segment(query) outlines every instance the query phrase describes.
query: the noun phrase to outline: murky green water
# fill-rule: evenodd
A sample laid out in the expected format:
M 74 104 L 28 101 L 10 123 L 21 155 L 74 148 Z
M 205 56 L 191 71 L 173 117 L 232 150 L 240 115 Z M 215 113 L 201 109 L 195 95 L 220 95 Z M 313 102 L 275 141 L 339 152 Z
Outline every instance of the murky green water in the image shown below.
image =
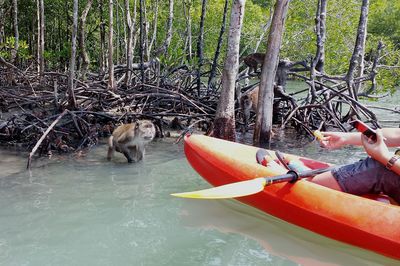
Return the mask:
M 155 141 L 149 146 L 146 160 L 136 164 L 127 164 L 121 155 L 111 163 L 105 160 L 106 146 L 100 145 L 83 158 L 66 157 L 40 161 L 41 165 L 29 172 L 24 170 L 26 163 L 25 159 L 6 152 L 0 153 L 0 265 L 244 265 L 399 265 L 394 261 L 370 252 L 323 237 L 265 214 L 233 200 L 213 201 L 201 201 L 172 198 L 169 193 L 200 189 L 210 186 L 190 167 L 184 156 L 182 144 L 174 145 L 170 140 Z M 348 148 L 337 151 L 322 150 L 317 143 L 291 137 L 289 142 L 275 142 L 274 146 L 282 150 L 336 163 L 348 162 L 365 156 L 361 149 Z

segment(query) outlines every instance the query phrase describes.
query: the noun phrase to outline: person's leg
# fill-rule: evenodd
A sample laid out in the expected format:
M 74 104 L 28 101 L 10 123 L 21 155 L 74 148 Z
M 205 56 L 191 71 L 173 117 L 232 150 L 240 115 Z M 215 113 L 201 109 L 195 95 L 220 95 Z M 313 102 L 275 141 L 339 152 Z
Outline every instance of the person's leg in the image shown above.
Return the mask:
M 320 174 L 319 174 L 308 180 L 314 183 L 340 191 L 343 191 L 339 184 L 330 171 Z
M 379 179 L 378 183 L 376 187 L 376 190 L 383 192 L 385 195 L 389 196 L 395 200 L 396 202 L 400 204 L 400 176 L 398 175 L 394 172 L 387 169 L 386 168 L 386 167 L 382 165 L 380 170 L 379 173 Z
M 374 194 L 379 194 L 382 190 L 379 189 L 378 182 L 379 184 L 380 169 L 385 167 L 380 164 L 380 163 L 369 157 L 367 158 L 347 165 L 339 166 L 331 171 L 318 175 L 311 179 L 312 182 L 334 189 L 357 195 L 363 195 L 371 193 Z
M 341 191 L 343 191 L 339 184 L 330 171 L 314 176 L 315 177 L 309 179 L 309 182 L 310 181 L 329 188 Z M 271 156 L 267 150 L 261 148 L 257 151 L 256 155 L 256 159 L 258 163 L 262 165 L 267 166 L 269 160 L 268 159 L 272 160 Z M 280 153 L 275 154 L 278 156 L 279 154 Z

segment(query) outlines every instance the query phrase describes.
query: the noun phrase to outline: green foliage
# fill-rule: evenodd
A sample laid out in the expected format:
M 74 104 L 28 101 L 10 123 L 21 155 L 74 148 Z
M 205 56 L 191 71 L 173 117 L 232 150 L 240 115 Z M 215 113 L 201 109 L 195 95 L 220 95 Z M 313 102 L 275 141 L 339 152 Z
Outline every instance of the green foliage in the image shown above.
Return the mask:
M 372 0 L 370 8 L 370 18 L 369 31 L 372 35 L 384 37 L 388 37 L 392 42 L 398 45 L 400 44 L 400 20 L 398 19 L 400 16 L 400 1 L 382 0 Z
M 11 60 L 11 51 L 16 48 L 15 47 L 15 38 L 13 37 L 6 37 L 6 38 L 5 42 L 1 43 L 0 44 L 0 56 L 1 56 L 7 60 Z M 29 47 L 26 41 L 24 40 L 19 40 L 18 45 L 18 57 L 21 59 L 26 60 L 31 58 L 30 52 L 29 51 Z
M 67 42 L 63 45 L 61 50 L 49 50 L 49 49 L 44 51 L 44 58 L 47 63 L 48 68 L 53 69 L 53 68 L 58 69 L 65 67 L 66 63 L 70 61 L 69 60 L 71 52 L 71 48 L 70 44 Z
M 385 46 L 380 61 L 380 65 L 393 66 L 395 65 L 400 66 L 400 23 L 399 19 L 400 13 L 400 1 L 378 0 L 372 0 L 370 7 L 370 16 L 368 32 L 369 32 L 367 46 L 367 52 L 375 51 L 378 41 L 381 40 Z M 392 88 L 395 86 L 400 86 L 400 68 L 387 67 L 381 67 L 377 78 L 379 83 L 383 85 L 383 89 Z
M 252 1 L 254 4 L 259 6 L 263 8 L 268 8 L 273 4 L 274 4 L 275 1 L 271 0 L 252 0 Z
M 372 61 L 376 55 L 377 47 L 379 41 L 383 41 L 384 47 L 380 57 L 379 64 L 380 65 L 378 74 L 377 79 L 379 87 L 378 90 L 384 90 L 391 89 L 393 90 L 396 86 L 400 86 L 400 67 L 390 67 L 393 66 L 399 66 L 400 50 L 396 49 L 396 45 L 390 37 L 381 37 L 370 35 L 368 35 L 368 40 L 366 50 L 366 58 Z
M 289 9 L 285 26 L 285 30 L 284 37 L 282 41 L 281 57 L 287 57 L 293 60 L 303 60 L 312 56 L 314 56 L 315 52 L 316 40 L 314 30 L 315 22 L 314 22 L 316 3 L 318 1 L 306 1 L 294 0 L 290 2 Z
M 347 69 L 349 60 L 353 51 L 360 12 L 360 2 L 354 0 L 350 1 L 346 0 L 337 0 L 333 2 L 328 0 L 327 10 L 326 27 L 325 58 L 325 72 L 332 74 L 339 74 L 344 73 Z M 281 52 L 284 57 L 288 57 L 293 60 L 303 60 L 315 56 L 316 49 L 315 21 L 317 2 L 316 0 L 293 0 L 290 4 L 290 8 L 286 24 L 286 29 Z
M 214 56 L 215 50 L 217 46 L 218 36 L 219 36 L 223 14 L 224 0 L 208 0 L 207 7 L 206 19 L 204 27 L 204 56 L 207 60 L 211 60 Z M 200 29 L 201 7 L 201 2 L 198 6 L 194 6 L 192 16 L 193 19 L 192 24 L 194 46 L 193 47 L 197 50 L 197 41 Z M 225 41 L 229 29 L 230 9 L 229 7 L 227 15 L 227 25 L 225 29 Z M 226 48 L 226 40 L 223 44 L 223 52 Z
M 360 12 L 361 0 L 337 0 L 328 2 L 326 30 L 327 36 L 325 44 L 325 71 L 330 74 L 342 74 L 347 71 L 351 55 L 353 51 Z M 194 66 L 198 63 L 196 55 L 202 0 L 182 0 L 174 2 L 173 35 L 167 55 L 160 58 L 163 65 L 173 66 L 185 63 Z M 316 53 L 315 19 L 317 0 L 292 0 L 290 4 L 280 56 L 288 58 L 295 61 L 309 59 Z M 68 63 L 71 49 L 72 1 L 45 0 L 45 59 L 48 67 L 63 70 Z M 386 46 L 381 64 L 398 65 L 400 36 L 400 1 L 384 0 L 371 0 L 368 28 L 367 52 L 375 50 L 378 41 L 382 39 Z M 275 1 L 271 0 L 247 0 L 240 46 L 240 52 L 245 55 L 253 52 L 257 43 L 268 20 Z M 86 21 L 86 45 L 91 61 L 91 68 L 96 71 L 99 65 L 99 58 L 107 53 L 107 42 L 104 51 L 100 49 L 101 40 L 100 35 L 101 23 L 104 22 L 106 35 L 108 31 L 108 1 L 94 0 Z M 36 12 L 36 3 L 32 1 L 18 1 L 20 42 L 19 54 L 21 59 L 35 58 L 37 29 Z M 207 0 L 204 40 L 204 55 L 207 67 L 213 59 L 221 26 L 225 0 Z M 115 48 L 121 44 L 119 51 L 119 58 L 114 57 L 115 63 L 123 63 L 125 56 L 125 9 L 123 0 L 114 1 L 114 33 L 120 32 L 120 40 L 114 40 Z M 168 0 L 158 0 L 157 35 L 153 47 L 153 51 L 162 45 L 166 36 L 169 4 Z M 380 69 L 379 78 L 385 88 L 399 84 L 399 70 L 395 68 Z M 185 48 L 187 33 L 187 22 L 185 14 L 190 5 L 192 48 L 193 60 L 188 60 Z M 149 41 L 152 37 L 156 0 L 145 0 L 148 25 Z M 219 65 L 223 64 L 227 46 L 227 38 L 229 27 L 231 0 L 228 5 L 227 21 L 220 54 Z M 8 59 L 14 40 L 8 37 L 0 46 L 0 54 Z M 13 37 L 12 16 L 8 16 L 5 20 L 4 34 Z M 265 52 L 268 35 L 268 31 L 264 36 L 258 51 Z M 138 35 L 133 61 L 138 62 L 139 48 Z M 139 0 L 137 4 L 136 28 L 139 27 Z M 79 16 L 87 2 L 79 1 Z M 130 0 L 131 17 L 133 17 L 134 1 Z
M 264 8 L 260 5 L 255 4 L 251 1 L 246 1 L 245 13 L 250 15 L 245 15 L 243 23 L 241 42 L 242 53 L 245 54 L 254 53 L 255 46 L 263 32 L 263 27 L 267 22 L 270 16 L 269 8 Z M 258 51 L 263 52 L 266 50 L 267 34 L 265 34 Z

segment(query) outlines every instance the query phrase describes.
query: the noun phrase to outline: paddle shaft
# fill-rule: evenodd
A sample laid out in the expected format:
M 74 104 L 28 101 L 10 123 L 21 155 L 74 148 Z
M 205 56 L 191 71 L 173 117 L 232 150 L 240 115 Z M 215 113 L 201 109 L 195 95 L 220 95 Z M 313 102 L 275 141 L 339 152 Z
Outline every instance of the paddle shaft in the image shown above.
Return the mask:
M 266 182 L 266 186 L 274 183 L 289 182 L 294 182 L 301 178 L 310 177 L 329 171 L 335 168 L 336 167 L 329 167 L 327 168 L 311 170 L 304 171 L 300 173 L 294 172 L 296 171 L 291 170 L 286 174 L 273 177 L 264 177 L 264 178 Z
M 321 173 L 329 171 L 333 169 L 333 167 L 319 169 L 303 171 L 300 173 L 291 170 L 286 174 L 273 177 L 262 177 L 241 181 L 220 186 L 196 191 L 177 193 L 171 194 L 174 196 L 187 198 L 206 199 L 222 199 L 240 197 L 254 194 L 263 191 L 265 187 L 274 183 L 289 182 L 293 183 L 294 182 L 301 178 L 314 176 Z

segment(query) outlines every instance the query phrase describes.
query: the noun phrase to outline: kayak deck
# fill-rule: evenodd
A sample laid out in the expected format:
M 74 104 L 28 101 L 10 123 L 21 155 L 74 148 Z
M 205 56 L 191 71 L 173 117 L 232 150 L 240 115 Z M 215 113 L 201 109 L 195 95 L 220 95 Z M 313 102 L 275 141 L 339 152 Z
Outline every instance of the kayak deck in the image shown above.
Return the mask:
M 241 201 L 279 218 L 328 237 L 379 253 L 392 258 L 400 259 L 400 227 L 398 223 L 400 219 L 400 207 L 330 189 L 302 179 L 294 183 L 279 183 L 268 186 L 261 192 L 253 195 L 237 198 Z M 263 176 L 273 176 L 287 173 L 284 169 L 271 169 L 258 164 L 254 156 L 259 148 L 200 135 L 185 136 L 185 155 L 192 166 L 206 181 L 215 186 L 252 179 Z M 304 164 L 313 169 L 329 167 L 329 164 L 301 157 L 297 157 L 304 162 Z M 274 156 L 272 150 L 270 155 Z

